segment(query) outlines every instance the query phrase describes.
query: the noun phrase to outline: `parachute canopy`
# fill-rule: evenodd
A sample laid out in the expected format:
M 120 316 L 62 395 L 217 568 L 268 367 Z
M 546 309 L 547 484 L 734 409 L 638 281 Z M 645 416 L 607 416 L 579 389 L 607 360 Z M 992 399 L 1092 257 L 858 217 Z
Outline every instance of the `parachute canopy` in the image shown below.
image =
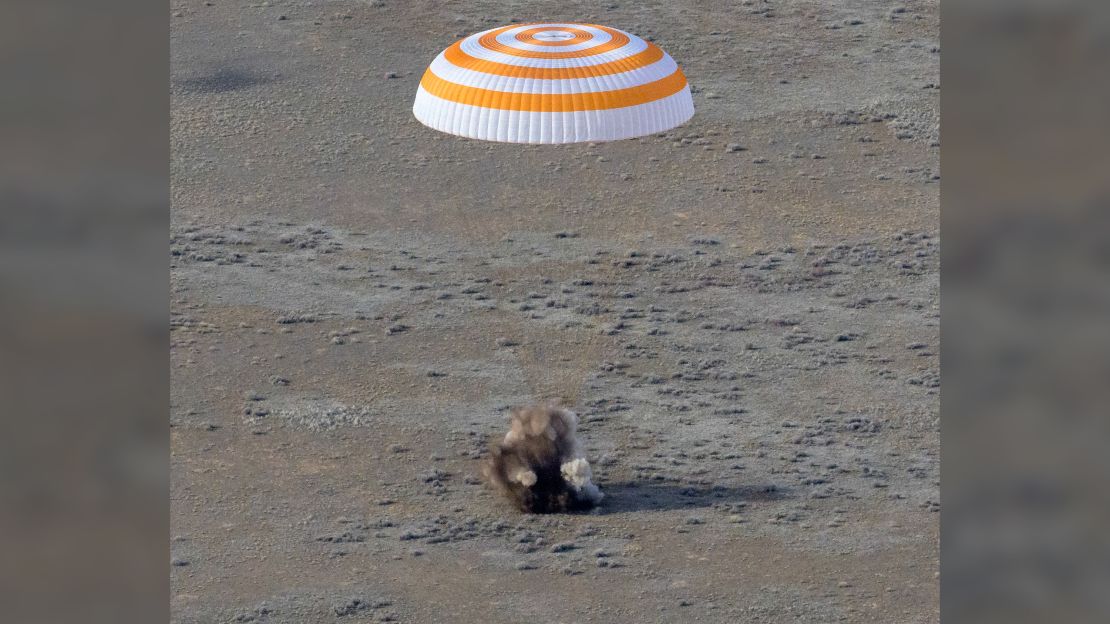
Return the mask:
M 471 35 L 453 44 L 436 57 L 422 77 L 413 108 L 414 116 L 425 125 L 450 134 L 491 141 L 550 144 L 624 139 L 665 131 L 687 122 L 695 111 L 686 77 L 671 57 L 654 44 L 615 28 L 589 24 L 544 23 L 506 26 Z

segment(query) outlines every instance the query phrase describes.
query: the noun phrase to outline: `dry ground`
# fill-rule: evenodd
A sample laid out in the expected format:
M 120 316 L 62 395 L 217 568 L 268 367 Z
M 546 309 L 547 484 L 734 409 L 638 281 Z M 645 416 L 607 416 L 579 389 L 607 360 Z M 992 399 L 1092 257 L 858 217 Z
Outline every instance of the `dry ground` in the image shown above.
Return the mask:
M 174 622 L 878 622 L 935 622 L 938 618 L 939 450 L 938 7 L 935 1 L 478 2 L 174 0 L 172 23 L 172 610 Z M 597 145 L 531 147 L 467 141 L 430 131 L 411 118 L 411 100 L 425 64 L 457 37 L 512 21 L 595 21 L 650 37 L 675 57 L 695 88 L 694 120 L 665 135 Z M 507 406 L 554 395 L 576 406 L 606 504 L 589 515 L 524 517 L 493 497 L 474 477 L 489 438 L 505 429 Z

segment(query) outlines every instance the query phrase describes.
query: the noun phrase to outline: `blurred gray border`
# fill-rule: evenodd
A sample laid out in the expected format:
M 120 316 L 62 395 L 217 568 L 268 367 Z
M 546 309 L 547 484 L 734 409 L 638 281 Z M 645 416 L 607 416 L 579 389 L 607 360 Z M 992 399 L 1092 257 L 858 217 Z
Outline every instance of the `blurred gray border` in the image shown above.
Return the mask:
M 17 0 L 7 3 L 0 25 L 0 112 L 0 199 L 0 479 L 0 619 L 12 622 L 168 622 L 168 269 L 169 165 L 168 118 L 169 4 L 143 1 L 80 2 Z
M 942 15 L 943 145 L 942 229 L 945 241 L 942 266 L 943 322 L 943 417 L 942 620 L 946 622 L 1110 622 L 1110 542 L 1109 538 L 1110 422 L 1110 219 L 1110 3 L 1089 1 L 945 2 Z

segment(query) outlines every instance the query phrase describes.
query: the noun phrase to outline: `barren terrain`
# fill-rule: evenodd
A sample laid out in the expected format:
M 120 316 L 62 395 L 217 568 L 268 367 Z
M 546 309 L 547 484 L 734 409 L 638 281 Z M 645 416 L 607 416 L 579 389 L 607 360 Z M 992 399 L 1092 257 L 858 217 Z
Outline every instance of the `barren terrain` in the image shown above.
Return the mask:
M 939 27 L 936 1 L 475 2 L 175 0 L 172 4 L 171 568 L 173 622 L 643 623 L 648 622 L 934 622 L 938 620 L 939 454 Z M 515 21 L 599 22 L 650 38 L 672 55 L 691 80 L 697 112 L 691 123 L 664 134 L 615 143 L 539 146 L 484 143 L 433 132 L 411 117 L 412 98 L 424 68 L 440 50 L 464 35 Z M 478 461 L 506 426 L 508 406 L 557 396 L 582 415 L 581 433 L 606 501 L 583 515 L 523 516 L 478 481 Z

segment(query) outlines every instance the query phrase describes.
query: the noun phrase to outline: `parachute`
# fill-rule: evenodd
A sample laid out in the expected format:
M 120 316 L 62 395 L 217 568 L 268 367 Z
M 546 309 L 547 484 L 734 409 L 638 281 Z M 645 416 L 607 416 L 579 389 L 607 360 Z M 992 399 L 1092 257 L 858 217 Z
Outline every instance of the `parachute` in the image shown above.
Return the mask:
M 563 23 L 543 23 L 505 26 L 477 33 L 454 43 L 435 58 L 423 76 L 413 105 L 413 113 L 422 124 L 440 131 L 469 138 L 503 142 L 545 144 L 619 140 L 662 132 L 683 124 L 693 116 L 694 110 L 688 80 L 672 58 L 657 46 L 627 32 L 605 26 Z

